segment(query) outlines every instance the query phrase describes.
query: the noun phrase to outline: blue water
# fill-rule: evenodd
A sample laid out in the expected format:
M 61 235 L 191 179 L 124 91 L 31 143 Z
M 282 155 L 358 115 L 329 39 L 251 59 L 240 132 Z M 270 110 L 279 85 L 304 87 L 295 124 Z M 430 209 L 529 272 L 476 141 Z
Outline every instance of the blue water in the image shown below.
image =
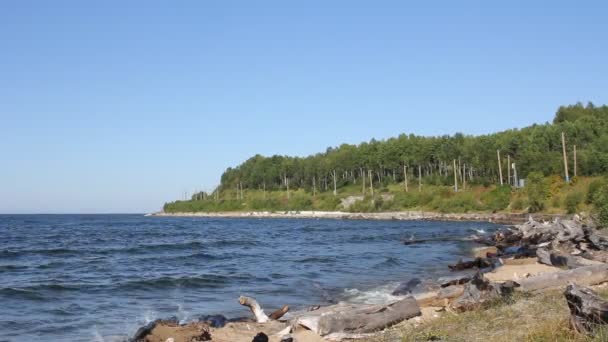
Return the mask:
M 491 231 L 499 227 L 489 223 L 449 222 L 350 221 L 328 220 L 166 218 L 129 215 L 0 215 L 0 341 L 115 341 L 130 335 L 141 325 L 153 319 L 174 316 L 186 322 L 202 314 L 223 314 L 229 317 L 249 315 L 236 301 L 241 294 L 253 296 L 268 310 L 287 304 L 295 308 L 341 300 L 364 302 L 379 302 L 391 299 L 390 293 L 398 283 L 416 277 L 432 280 L 448 272 L 446 265 L 469 254 L 470 244 L 455 242 L 404 246 L 400 240 L 412 237 L 421 238 L 433 236 L 467 236 L 480 229 Z

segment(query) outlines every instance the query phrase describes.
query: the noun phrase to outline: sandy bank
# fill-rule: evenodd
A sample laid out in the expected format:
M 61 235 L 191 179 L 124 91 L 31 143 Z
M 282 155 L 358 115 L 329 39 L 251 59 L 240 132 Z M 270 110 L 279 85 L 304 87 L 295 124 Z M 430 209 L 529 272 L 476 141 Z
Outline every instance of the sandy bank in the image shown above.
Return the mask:
M 517 224 L 527 221 L 530 214 L 524 213 L 442 213 L 423 211 L 409 211 L 389 212 L 367 213 L 354 213 L 338 211 L 292 211 L 278 212 L 260 211 L 258 212 L 190 212 L 170 213 L 160 212 L 149 214 L 149 216 L 177 217 L 238 218 L 297 218 L 308 219 L 312 218 L 327 219 L 362 220 L 422 220 L 445 221 L 477 221 L 492 222 L 504 224 Z M 535 220 L 550 220 L 563 215 L 533 214 Z

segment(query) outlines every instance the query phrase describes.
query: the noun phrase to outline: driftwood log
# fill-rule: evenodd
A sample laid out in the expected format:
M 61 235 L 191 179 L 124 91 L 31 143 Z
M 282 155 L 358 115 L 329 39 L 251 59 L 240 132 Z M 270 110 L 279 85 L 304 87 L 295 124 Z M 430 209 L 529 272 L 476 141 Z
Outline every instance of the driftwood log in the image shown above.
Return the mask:
M 480 268 L 478 269 L 492 267 L 494 263 L 488 259 L 479 257 L 471 260 L 460 260 L 455 264 L 447 266 L 452 270 L 456 271 L 474 268 Z
M 600 325 L 608 324 L 608 302 L 599 297 L 595 292 L 587 288 L 573 284 L 569 284 L 564 293 L 570 312 L 570 324 L 573 329 L 580 333 L 587 334 L 593 334 Z
M 415 298 L 408 297 L 397 302 L 387 305 L 355 305 L 342 303 L 321 308 L 317 310 L 304 313 L 294 319 L 296 323 L 305 327 L 322 336 L 338 333 L 356 334 L 374 332 L 389 327 L 402 321 L 408 319 L 421 315 L 420 308 Z
M 558 272 L 542 274 L 519 280 L 516 282 L 520 285 L 518 289 L 521 291 L 534 291 L 565 286 L 571 282 L 586 286 L 599 284 L 608 281 L 608 264 L 597 264 L 599 265 L 586 266 Z

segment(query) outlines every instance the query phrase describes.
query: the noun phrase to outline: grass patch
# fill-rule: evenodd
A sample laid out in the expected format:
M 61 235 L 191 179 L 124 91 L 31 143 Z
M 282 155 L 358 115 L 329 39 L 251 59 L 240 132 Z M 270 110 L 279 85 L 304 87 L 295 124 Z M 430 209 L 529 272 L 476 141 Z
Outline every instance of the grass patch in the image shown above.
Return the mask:
M 440 317 L 417 326 L 406 324 L 394 328 L 368 341 L 377 342 L 399 341 L 403 342 L 426 341 L 447 341 L 464 342 L 485 341 L 508 342 L 514 341 L 535 342 L 556 342 L 560 341 L 591 342 L 608 341 L 608 328 L 599 329 L 596 337 L 592 338 L 576 333 L 569 328 L 569 312 L 562 291 L 551 291 L 544 293 L 529 295 L 518 294 L 510 301 L 500 301 L 479 310 L 458 314 L 447 312 L 442 312 Z M 607 292 L 605 288 L 600 294 L 606 298 Z

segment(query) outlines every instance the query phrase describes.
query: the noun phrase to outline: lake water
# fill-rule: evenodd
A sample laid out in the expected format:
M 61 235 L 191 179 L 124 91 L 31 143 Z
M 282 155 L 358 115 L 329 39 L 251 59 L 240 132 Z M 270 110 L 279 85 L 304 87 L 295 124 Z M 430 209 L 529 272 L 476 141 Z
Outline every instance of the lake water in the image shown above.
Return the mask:
M 490 232 L 500 227 L 489 223 L 402 221 L 354 221 L 299 219 L 229 219 L 146 217 L 139 215 L 0 215 L 0 341 L 115 341 L 131 335 L 138 327 L 154 319 L 175 316 L 184 322 L 205 314 L 222 314 L 228 317 L 249 316 L 248 310 L 237 303 L 239 295 L 254 296 L 268 312 L 286 303 L 295 308 L 341 300 L 374 303 L 395 299 L 390 294 L 399 283 L 415 277 L 432 280 L 448 273 L 446 265 L 470 254 L 470 244 L 460 242 L 432 243 L 406 246 L 400 243 L 402 239 L 447 236 L 466 236 L 481 230 Z

